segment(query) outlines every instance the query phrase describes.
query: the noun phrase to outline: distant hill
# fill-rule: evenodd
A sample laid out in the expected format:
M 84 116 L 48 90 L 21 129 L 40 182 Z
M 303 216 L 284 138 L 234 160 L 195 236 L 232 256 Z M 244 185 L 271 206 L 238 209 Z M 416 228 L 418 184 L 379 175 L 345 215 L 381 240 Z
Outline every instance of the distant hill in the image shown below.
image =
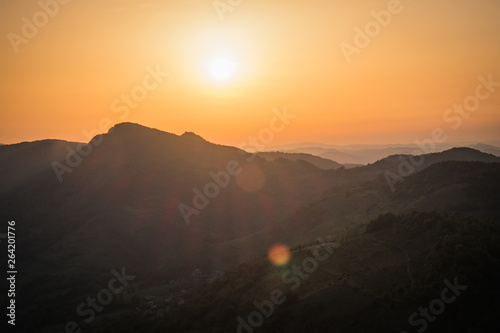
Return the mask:
M 404 145 L 400 144 L 388 145 L 350 145 L 344 146 L 320 144 L 308 143 L 296 144 L 266 147 L 267 151 L 278 151 L 294 153 L 306 153 L 333 160 L 342 164 L 369 164 L 386 157 L 390 155 L 409 155 L 422 150 L 415 145 L 410 144 Z M 500 156 L 500 148 L 492 145 L 477 143 L 479 144 L 461 143 L 446 143 L 442 144 L 437 144 L 435 148 L 436 153 L 448 150 L 455 147 L 466 147 L 475 149 L 485 153 L 492 154 L 496 156 Z
M 301 153 L 296 153 L 274 152 L 260 152 L 256 154 L 268 161 L 273 161 L 279 158 L 282 158 L 294 161 L 301 160 L 308 162 L 322 169 L 339 169 L 342 165 L 334 161 L 309 154 Z
M 476 144 L 468 146 L 486 153 L 492 154 L 498 157 L 500 157 L 500 148 L 491 145 L 483 144 Z
M 397 185 L 395 193 L 390 191 L 382 175 L 371 181 L 357 182 L 353 181 L 340 184 L 325 193 L 324 197 L 298 211 L 275 226 L 268 227 L 275 229 L 272 233 L 284 235 L 283 241 L 293 244 L 298 244 L 305 234 L 314 239 L 328 230 L 346 231 L 360 229 L 364 222 L 390 212 L 397 213 L 407 213 L 413 211 L 426 211 L 430 210 L 446 212 L 459 212 L 492 220 L 500 220 L 500 163 L 493 163 L 462 161 L 445 161 L 435 163 L 424 169 L 409 176 L 404 182 Z M 259 232 L 264 240 L 269 232 L 263 231 Z M 357 167 L 348 177 L 356 177 Z M 345 170 L 346 175 L 351 170 Z
M 389 156 L 379 160 L 362 168 L 356 168 L 355 172 L 357 177 L 364 180 L 383 175 L 387 172 L 399 176 L 402 169 L 404 175 L 408 170 L 412 173 L 422 170 L 433 164 L 444 161 L 474 161 L 483 162 L 500 163 L 500 158 L 491 154 L 484 153 L 472 148 L 462 147 L 450 149 L 442 152 L 419 155 L 399 154 Z
M 348 152 L 333 148 L 311 147 L 304 147 L 288 151 L 291 152 L 296 152 L 307 153 L 319 156 L 320 157 L 332 160 L 337 161 L 342 164 L 365 164 L 369 163 L 372 159 L 362 156 L 356 152 Z M 386 154 L 382 156 L 387 156 Z

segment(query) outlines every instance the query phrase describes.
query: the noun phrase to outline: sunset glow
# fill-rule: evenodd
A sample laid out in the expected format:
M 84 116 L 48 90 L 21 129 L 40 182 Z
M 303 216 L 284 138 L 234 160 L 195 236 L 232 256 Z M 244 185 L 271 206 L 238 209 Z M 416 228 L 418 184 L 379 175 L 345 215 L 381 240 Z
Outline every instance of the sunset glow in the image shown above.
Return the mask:
M 0 2 L 0 215 L 6 281 L 3 319 L 17 332 L 178 332 L 312 333 L 317 332 L 498 332 L 500 246 L 500 0 L 206 0 L 13 0 Z
M 11 143 L 49 138 L 88 142 L 85 132 L 101 132 L 100 120 L 109 119 L 111 125 L 124 121 L 134 122 L 176 134 L 192 131 L 212 142 L 236 146 L 268 124 L 274 108 L 286 106 L 298 119 L 275 137 L 268 145 L 302 142 L 318 142 L 336 144 L 375 143 L 408 143 L 427 138 L 436 126 L 448 130 L 448 142 L 498 140 L 500 92 L 494 92 L 456 131 L 442 118 L 445 112 L 474 92 L 479 77 L 492 77 L 494 82 L 500 82 L 499 2 L 492 0 L 481 1 L 399 2 L 399 7 L 386 0 L 352 2 L 304 1 L 246 2 L 219 13 L 211 2 L 201 3 L 142 1 L 94 1 L 70 1 L 53 8 L 52 16 L 44 13 L 37 1 L 19 1 L 0 4 L 2 16 L 1 27 L 4 37 L 0 43 L 1 90 L 0 143 Z M 148 68 L 158 67 L 170 74 L 140 102 L 131 99 L 128 116 L 113 110 L 113 101 L 142 84 Z

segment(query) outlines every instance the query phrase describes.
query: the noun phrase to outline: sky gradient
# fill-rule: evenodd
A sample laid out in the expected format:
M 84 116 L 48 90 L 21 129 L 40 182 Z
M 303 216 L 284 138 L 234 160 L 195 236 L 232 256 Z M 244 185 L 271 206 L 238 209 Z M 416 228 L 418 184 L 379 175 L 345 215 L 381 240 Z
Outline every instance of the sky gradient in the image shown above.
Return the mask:
M 448 109 L 475 95 L 481 78 L 500 83 L 500 0 L 307 1 L 285 0 L 219 1 L 219 12 L 212 1 L 176 0 L 139 1 L 133 0 L 66 0 L 64 4 L 52 0 L 11 2 L 3 0 L 0 4 L 0 81 L 0 144 L 51 138 L 75 141 L 88 141 L 83 132 L 107 130 L 101 127 L 102 119 L 110 119 L 112 125 L 123 121 L 134 122 L 176 134 L 192 131 L 212 142 L 235 146 L 267 127 L 274 116 L 273 109 L 284 109 L 296 116 L 268 143 L 273 145 L 305 141 L 338 144 L 374 143 L 409 143 L 431 137 L 434 128 L 443 128 L 450 141 L 486 142 L 500 139 L 500 86 L 490 91 L 486 87 L 480 88 L 483 97 L 477 108 L 466 117 Z M 221 83 L 209 75 L 207 67 L 221 55 L 234 64 L 235 76 Z M 347 57 L 341 45 L 358 48 Z M 45 3 L 49 14 L 40 14 L 41 3 Z M 451 127 L 459 121 L 444 120 L 461 116 L 460 126 Z M 141 98 L 127 101 L 126 96 L 132 94 Z M 356 40 L 359 29 L 367 35 Z M 220 2 L 229 10 L 221 12 Z M 25 27 L 27 21 L 36 28 Z

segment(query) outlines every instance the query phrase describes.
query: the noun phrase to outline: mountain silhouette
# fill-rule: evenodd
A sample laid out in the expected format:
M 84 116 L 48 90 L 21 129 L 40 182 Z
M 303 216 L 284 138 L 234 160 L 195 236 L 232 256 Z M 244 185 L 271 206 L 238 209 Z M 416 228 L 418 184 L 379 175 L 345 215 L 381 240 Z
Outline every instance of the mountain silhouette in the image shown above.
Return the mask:
M 169 281 L 178 281 L 195 270 L 206 271 L 229 271 L 239 264 L 259 261 L 274 243 L 283 243 L 295 248 L 328 234 L 365 237 L 366 231 L 374 232 L 371 222 L 384 215 L 431 211 L 447 214 L 458 213 L 490 221 L 500 218 L 498 189 L 500 184 L 500 158 L 471 148 L 454 148 L 443 152 L 420 155 L 392 155 L 371 164 L 350 169 L 341 168 L 338 163 L 301 154 L 266 153 L 250 154 L 238 148 L 214 144 L 191 132 L 178 135 L 131 123 L 121 123 L 86 143 L 47 140 L 0 146 L 0 219 L 17 221 L 18 258 L 29 275 L 19 276 L 19 289 L 30 290 L 30 295 L 19 296 L 19 303 L 26 305 L 26 315 L 58 290 L 75 290 L 60 299 L 77 299 L 96 287 L 88 282 L 107 278 L 111 269 L 125 268 L 146 284 L 164 285 Z M 61 310 L 57 322 L 69 314 Z M 398 178 L 386 177 L 389 172 Z
M 269 161 L 275 160 L 279 158 L 286 159 L 294 161 L 301 160 L 308 162 L 316 166 L 321 169 L 337 169 L 343 166 L 342 165 L 334 161 L 309 154 L 303 153 L 297 153 L 275 152 L 258 152 L 257 155 Z

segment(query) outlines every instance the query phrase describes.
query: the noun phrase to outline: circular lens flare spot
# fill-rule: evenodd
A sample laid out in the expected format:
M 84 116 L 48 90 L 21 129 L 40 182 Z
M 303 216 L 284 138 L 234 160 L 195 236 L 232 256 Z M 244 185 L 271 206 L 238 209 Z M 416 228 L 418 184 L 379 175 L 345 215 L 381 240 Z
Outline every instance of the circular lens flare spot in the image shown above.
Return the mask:
M 286 245 L 282 244 L 276 244 L 271 247 L 271 248 L 268 253 L 268 257 L 272 264 L 276 266 L 282 266 L 288 263 L 291 257 L 291 253 L 289 248 Z
M 238 186 L 243 190 L 250 193 L 259 191 L 263 187 L 265 179 L 264 174 L 260 167 L 254 164 L 249 163 L 242 166 L 241 171 L 236 177 L 236 181 Z

